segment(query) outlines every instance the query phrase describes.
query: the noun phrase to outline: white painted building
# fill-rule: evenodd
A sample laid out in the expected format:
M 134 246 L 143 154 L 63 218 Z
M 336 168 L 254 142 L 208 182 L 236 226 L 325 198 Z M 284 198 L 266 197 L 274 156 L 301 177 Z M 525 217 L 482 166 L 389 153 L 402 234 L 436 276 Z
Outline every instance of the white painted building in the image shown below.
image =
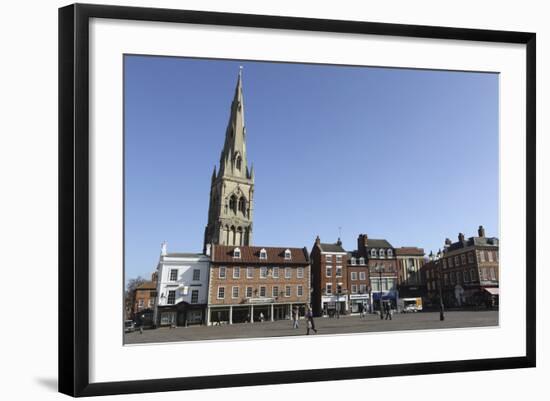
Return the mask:
M 204 324 L 208 293 L 210 256 L 198 253 L 167 253 L 167 243 L 162 243 L 160 258 L 157 268 L 158 278 L 157 290 L 158 294 L 154 320 L 158 326 L 186 326 L 192 324 Z

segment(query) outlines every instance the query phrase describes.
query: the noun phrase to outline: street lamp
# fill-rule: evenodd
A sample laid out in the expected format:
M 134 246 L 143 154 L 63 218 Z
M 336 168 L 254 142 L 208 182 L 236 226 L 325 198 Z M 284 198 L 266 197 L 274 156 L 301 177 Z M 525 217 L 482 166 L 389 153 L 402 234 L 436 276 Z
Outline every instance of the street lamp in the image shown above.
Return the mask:
M 437 260 L 436 262 L 438 266 L 438 284 L 439 290 L 440 310 L 440 321 L 442 321 L 445 319 L 444 314 L 444 307 L 442 295 L 442 288 L 441 275 L 442 253 L 440 248 L 437 254 Z
M 382 297 L 382 293 L 383 295 L 382 288 L 382 273 L 384 270 L 384 266 L 380 264 L 375 265 L 375 270 L 379 275 L 379 295 L 380 319 L 383 320 Z

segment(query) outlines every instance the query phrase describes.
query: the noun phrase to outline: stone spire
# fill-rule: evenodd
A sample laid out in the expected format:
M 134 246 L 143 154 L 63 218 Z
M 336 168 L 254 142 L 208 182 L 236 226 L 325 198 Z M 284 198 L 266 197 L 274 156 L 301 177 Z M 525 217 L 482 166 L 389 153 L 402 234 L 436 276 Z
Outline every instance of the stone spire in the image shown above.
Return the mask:
M 246 153 L 246 131 L 244 115 L 244 102 L 242 82 L 242 67 L 240 67 L 233 100 L 231 105 L 230 116 L 226 130 L 224 147 L 221 154 L 219 176 L 226 175 L 247 178 L 251 178 L 248 168 Z
M 246 132 L 244 114 L 244 103 L 242 77 L 242 66 L 239 71 L 233 99 L 231 104 L 229 120 L 226 128 L 224 145 L 220 157 L 220 165 L 218 170 L 214 169 L 211 181 L 210 201 L 208 217 L 208 223 L 205 229 L 204 246 L 205 253 L 208 244 L 235 245 L 252 245 L 252 228 L 254 197 L 254 176 L 253 170 L 248 168 L 246 149 Z

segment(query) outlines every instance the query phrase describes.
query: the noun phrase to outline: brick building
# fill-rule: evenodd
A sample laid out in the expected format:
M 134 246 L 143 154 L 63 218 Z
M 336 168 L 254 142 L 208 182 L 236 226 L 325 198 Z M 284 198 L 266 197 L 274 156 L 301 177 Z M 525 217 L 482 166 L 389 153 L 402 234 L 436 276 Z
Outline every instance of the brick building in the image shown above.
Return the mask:
M 370 310 L 370 290 L 369 271 L 366 258 L 359 255 L 357 251 L 348 252 L 347 265 L 347 276 L 349 288 L 349 313 L 359 313 L 361 306 L 366 310 Z
M 313 313 L 317 316 L 347 313 L 349 305 L 348 303 L 349 299 L 348 275 L 347 271 L 348 265 L 348 254 L 342 246 L 340 239 L 335 243 L 321 243 L 320 238 L 317 236 L 311 252 L 312 286 L 312 305 Z
M 395 249 L 395 252 L 398 265 L 398 279 L 397 286 L 400 298 L 413 297 L 420 297 L 425 291 L 425 289 L 421 279 L 421 269 L 425 262 L 425 253 L 422 248 L 414 247 L 401 247 Z
M 208 301 L 207 324 L 215 324 L 219 322 L 229 323 L 258 322 L 261 316 L 266 320 L 290 319 L 292 308 L 297 307 L 303 317 L 306 307 L 310 302 L 310 264 L 306 248 L 212 245 Z
M 440 274 L 444 304 L 449 307 L 476 306 L 497 306 L 499 295 L 499 242 L 497 237 L 486 237 L 484 229 L 481 225 L 478 229 L 478 236 L 466 239 L 463 233 L 459 233 L 457 242 L 453 243 L 450 239 L 446 239 L 444 249 L 439 259 L 433 255 L 432 260 L 423 267 L 423 278 L 426 282 L 428 299 L 434 300 L 438 298 L 439 288 L 439 272 Z
M 151 276 L 151 281 L 146 281 L 139 285 L 134 289 L 132 298 L 133 300 L 133 305 L 131 319 L 143 321 L 145 325 L 153 325 L 153 316 L 157 298 L 157 280 L 158 276 L 155 271 Z
M 373 310 L 379 310 L 380 304 L 380 299 L 390 301 L 393 308 L 397 308 L 397 302 L 398 294 L 397 290 L 398 268 L 398 263 L 394 247 L 386 239 L 372 239 L 368 238 L 367 234 L 359 234 L 358 241 L 357 255 L 364 258 L 367 262 L 372 297 L 371 304 Z

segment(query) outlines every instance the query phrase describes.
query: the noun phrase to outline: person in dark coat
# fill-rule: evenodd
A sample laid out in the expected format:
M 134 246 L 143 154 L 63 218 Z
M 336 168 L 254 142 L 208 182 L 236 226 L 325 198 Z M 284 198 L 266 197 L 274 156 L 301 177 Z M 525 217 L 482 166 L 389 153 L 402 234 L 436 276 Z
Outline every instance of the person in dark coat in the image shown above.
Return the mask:
M 307 328 L 307 333 L 305 334 L 309 335 L 310 331 L 310 329 L 317 333 L 317 329 L 315 328 L 315 324 L 313 318 L 313 314 L 311 308 L 308 308 L 306 312 Z
M 385 320 L 390 319 L 388 320 L 392 320 L 391 311 L 391 306 L 390 302 L 386 302 L 384 306 L 385 312 Z

